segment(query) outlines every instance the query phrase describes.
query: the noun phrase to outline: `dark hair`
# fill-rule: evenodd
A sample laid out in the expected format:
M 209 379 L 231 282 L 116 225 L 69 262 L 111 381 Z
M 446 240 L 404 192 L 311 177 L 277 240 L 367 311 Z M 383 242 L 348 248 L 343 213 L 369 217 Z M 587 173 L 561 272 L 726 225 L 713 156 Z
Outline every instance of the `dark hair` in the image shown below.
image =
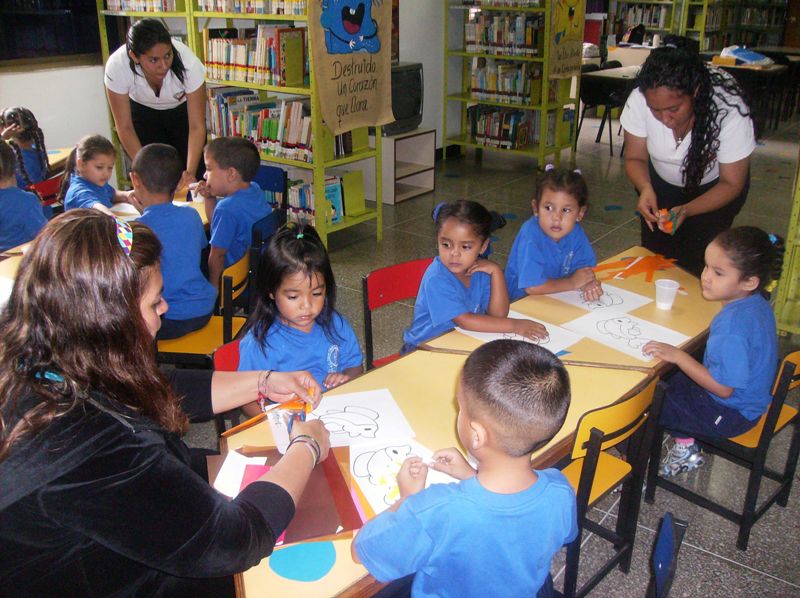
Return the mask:
M 268 330 L 279 316 L 279 312 L 274 297 L 285 277 L 301 272 L 310 277 L 315 274 L 321 274 L 326 286 L 324 308 L 316 319 L 316 323 L 321 326 L 327 338 L 333 342 L 339 340 L 332 325 L 335 311 L 336 285 L 328 254 L 316 230 L 309 224 L 289 222 L 279 229 L 271 238 L 259 261 L 256 285 L 257 298 L 255 307 L 246 324 L 245 331 L 252 330 L 255 338 L 261 346 L 266 347 L 266 338 Z
M 80 139 L 77 145 L 73 148 L 68 157 L 58 195 L 58 201 L 63 202 L 70 185 L 71 174 L 75 171 L 78 159 L 85 162 L 90 160 L 99 155 L 107 155 L 116 156 L 116 149 L 111 141 L 99 134 L 88 135 Z
M 714 240 L 722 249 L 734 265 L 741 273 L 741 278 L 758 277 L 759 281 L 758 291 L 763 291 L 769 286 L 771 282 L 780 278 L 783 261 L 784 249 L 784 240 L 776 235 L 770 235 L 757 227 L 743 226 L 726 230 L 716 236 Z
M 570 385 L 568 373 L 563 363 L 548 350 L 528 342 L 503 339 L 486 343 L 471 353 L 464 365 L 461 380 L 468 405 L 468 412 L 486 415 L 496 426 L 495 430 L 499 450 L 516 457 L 531 453 L 548 442 L 563 425 L 570 402 Z
M 472 227 L 475 233 L 482 240 L 488 239 L 491 233 L 492 219 L 490 212 L 481 204 L 470 200 L 458 200 L 453 202 L 449 202 L 441 206 L 435 218 L 435 229 L 438 236 L 445 221 L 449 218 L 455 218 L 462 224 Z
M 549 167 L 539 179 L 536 186 L 535 193 L 535 199 L 537 203 L 541 200 L 543 193 L 546 189 L 556 192 L 564 192 L 576 199 L 580 207 L 586 207 L 588 200 L 588 188 L 584 178 L 579 170 L 572 170 Z
M 733 108 L 743 116 L 751 116 L 748 99 L 734 78 L 718 69 L 706 65 L 698 53 L 685 47 L 661 47 L 653 50 L 645 61 L 637 78 L 638 89 L 643 93 L 654 88 L 665 87 L 691 97 L 695 121 L 692 129 L 691 144 L 682 164 L 682 170 L 687 190 L 692 191 L 697 190 L 708 167 L 716 158 L 719 147 L 719 136 L 721 124 Z
M 8 304 L 0 313 L 0 421 L 0 461 L 16 441 L 45 427 L 54 419 L 84 404 L 93 392 L 98 392 L 149 417 L 170 432 L 185 431 L 188 421 L 176 397 L 157 366 L 152 338 L 140 311 L 140 301 L 151 275 L 158 268 L 161 246 L 154 233 L 144 224 L 132 221 L 133 238 L 129 256 L 125 253 L 117 237 L 117 220 L 96 210 L 75 209 L 56 217 L 43 228 L 22 260 Z M 27 396 L 35 397 L 35 404 L 22 413 L 18 401 Z M 63 380 L 52 380 L 53 373 Z
M 183 85 L 186 68 L 182 61 L 180 54 L 175 47 L 169 32 L 162 22 L 153 18 L 144 18 L 132 24 L 127 33 L 126 40 L 126 49 L 138 57 L 147 52 L 157 44 L 162 43 L 171 46 L 173 58 L 170 69 Z M 129 57 L 130 68 L 134 75 L 138 75 L 135 66 L 135 62 Z
M 0 114 L 0 129 L 16 124 L 22 127 L 23 131 L 17 137 L 23 141 L 33 141 L 41 166 L 42 171 L 45 176 L 49 167 L 49 163 L 43 133 L 33 113 L 28 109 L 21 107 L 14 107 L 3 110 Z M 11 147 L 16 157 L 16 162 L 26 186 L 34 184 L 25 166 L 21 149 L 14 139 L 9 139 L 8 143 Z
M 260 166 L 260 153 L 253 142 L 242 137 L 219 137 L 206 144 L 205 151 L 223 170 L 232 167 L 236 169 L 244 182 L 251 182 L 255 177 Z
M 176 149 L 170 145 L 159 143 L 153 143 L 145 146 L 138 152 L 132 163 L 131 171 L 137 174 L 145 188 L 152 193 L 173 195 L 181 179 L 184 168 Z
M 15 176 L 17 161 L 14 151 L 9 144 L 0 140 L 0 182 Z

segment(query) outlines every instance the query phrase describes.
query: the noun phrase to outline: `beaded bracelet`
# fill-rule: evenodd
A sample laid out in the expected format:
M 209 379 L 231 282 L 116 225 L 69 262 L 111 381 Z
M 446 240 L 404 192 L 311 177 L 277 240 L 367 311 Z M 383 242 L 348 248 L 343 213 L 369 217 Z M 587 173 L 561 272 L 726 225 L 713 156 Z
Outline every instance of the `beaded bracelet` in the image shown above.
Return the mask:
M 321 450 L 316 440 L 310 436 L 306 435 L 299 435 L 292 439 L 288 446 L 289 448 L 295 444 L 302 444 L 307 446 L 312 455 L 312 462 L 313 460 L 312 468 L 316 467 L 320 460 L 321 454 Z
M 273 370 L 269 370 L 267 371 L 262 371 L 259 378 L 258 385 L 258 397 L 257 402 L 263 413 L 268 406 L 275 403 L 268 396 L 268 391 L 267 382 Z

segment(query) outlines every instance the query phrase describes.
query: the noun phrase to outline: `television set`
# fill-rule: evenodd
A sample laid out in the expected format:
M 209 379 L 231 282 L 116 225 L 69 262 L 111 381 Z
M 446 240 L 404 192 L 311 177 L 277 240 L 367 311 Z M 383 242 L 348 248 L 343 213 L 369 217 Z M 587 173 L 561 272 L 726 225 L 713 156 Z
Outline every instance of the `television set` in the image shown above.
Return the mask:
M 400 62 L 392 66 L 392 109 L 395 120 L 383 126 L 382 132 L 384 136 L 395 135 L 411 131 L 417 128 L 422 121 L 423 107 L 423 67 L 421 63 L 405 62 Z

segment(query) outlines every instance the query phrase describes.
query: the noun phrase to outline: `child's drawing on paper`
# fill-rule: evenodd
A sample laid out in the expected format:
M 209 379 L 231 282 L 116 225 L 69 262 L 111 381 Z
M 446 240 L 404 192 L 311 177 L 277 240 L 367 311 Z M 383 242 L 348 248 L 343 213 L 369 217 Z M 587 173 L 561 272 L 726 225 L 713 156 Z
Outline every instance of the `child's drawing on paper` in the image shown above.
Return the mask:
M 375 411 L 366 407 L 348 406 L 340 410 L 331 410 L 319 413 L 319 418 L 331 434 L 345 434 L 352 438 L 361 438 L 374 439 L 379 428 L 378 421 L 380 415 Z
M 329 54 L 345 54 L 357 52 L 362 52 L 376 53 L 380 51 L 381 43 L 378 34 L 378 24 L 372 16 L 372 4 L 382 0 L 323 0 L 320 24 L 325 30 L 326 47 Z
M 555 299 L 589 311 L 610 311 L 628 313 L 653 301 L 651 298 L 603 282 L 602 287 L 603 294 L 595 301 L 587 300 L 578 290 L 565 291 L 547 295 Z
M 352 474 L 361 481 L 365 481 L 380 490 L 384 495 L 384 501 L 386 505 L 391 505 L 400 497 L 396 477 L 404 461 L 411 453 L 411 445 L 394 445 L 362 453 L 353 461 Z
M 603 334 L 610 335 L 612 338 L 624 340 L 632 348 L 640 349 L 649 339 L 641 338 L 642 332 L 636 321 L 627 316 L 623 316 L 597 322 L 597 329 Z
M 590 310 L 601 309 L 621 305 L 623 301 L 620 295 L 613 293 L 605 293 L 595 300 L 591 301 L 582 298 L 582 302 L 585 307 Z
M 560 352 L 580 340 L 581 336 L 558 326 L 551 324 L 547 324 L 546 327 L 547 336 L 543 339 L 534 340 L 526 337 L 519 336 L 514 333 L 509 332 L 501 333 L 490 333 L 471 331 L 457 327 L 456 330 L 483 342 L 488 342 L 498 339 L 506 339 L 523 341 L 541 345 L 554 353 Z M 520 319 L 528 319 L 536 321 L 531 317 L 516 311 L 510 310 L 508 316 L 509 318 Z

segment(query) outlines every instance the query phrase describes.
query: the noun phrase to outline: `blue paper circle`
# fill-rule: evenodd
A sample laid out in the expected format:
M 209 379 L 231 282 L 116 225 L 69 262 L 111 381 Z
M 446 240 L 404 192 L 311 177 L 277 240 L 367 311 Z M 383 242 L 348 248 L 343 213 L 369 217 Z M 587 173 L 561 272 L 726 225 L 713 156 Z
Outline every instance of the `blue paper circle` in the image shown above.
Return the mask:
M 269 566 L 277 574 L 292 581 L 311 582 L 319 580 L 331 570 L 336 560 L 336 552 L 333 543 L 329 542 L 313 542 L 289 546 L 273 553 L 269 559 Z

